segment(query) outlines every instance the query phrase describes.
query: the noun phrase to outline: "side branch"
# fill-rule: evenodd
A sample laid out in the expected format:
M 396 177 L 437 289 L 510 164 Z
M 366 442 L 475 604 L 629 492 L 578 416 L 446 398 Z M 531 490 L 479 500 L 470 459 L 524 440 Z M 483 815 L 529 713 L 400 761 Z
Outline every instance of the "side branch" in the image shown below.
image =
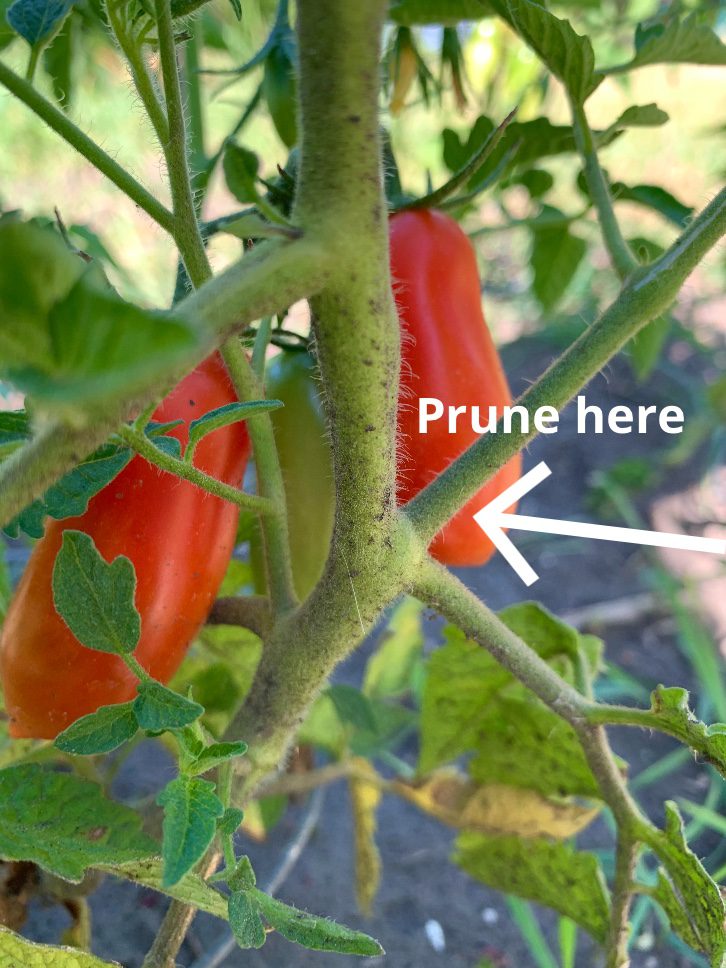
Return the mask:
M 65 113 L 53 105 L 29 83 L 17 75 L 0 61 L 0 83 L 28 107 L 52 129 L 112 182 L 151 217 L 159 226 L 169 233 L 173 232 L 173 214 L 95 142 L 75 125 Z
M 547 405 L 561 410 L 643 326 L 669 308 L 689 274 L 726 232 L 726 189 L 723 189 L 693 221 L 683 234 L 666 253 L 650 266 L 634 273 L 618 297 L 589 329 L 581 335 L 523 395 L 518 401 L 532 416 L 539 407 Z M 487 480 L 537 434 L 530 420 L 529 433 L 504 434 L 500 424 L 497 433 L 481 437 L 406 506 L 405 511 L 422 539 L 428 542 Z

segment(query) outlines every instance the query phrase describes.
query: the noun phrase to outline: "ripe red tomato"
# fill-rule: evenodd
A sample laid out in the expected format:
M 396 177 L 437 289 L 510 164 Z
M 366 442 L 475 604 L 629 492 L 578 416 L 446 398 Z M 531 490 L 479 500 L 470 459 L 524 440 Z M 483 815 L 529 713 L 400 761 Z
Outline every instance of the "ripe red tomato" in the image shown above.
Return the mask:
M 135 656 L 153 677 L 165 683 L 174 675 L 190 643 L 211 608 L 234 548 L 238 507 L 153 466 L 137 455 L 108 486 L 92 498 L 84 515 L 60 521 L 48 520 L 44 537 L 36 544 L 7 614 L 0 641 L 0 670 L 12 737 L 53 738 L 77 719 L 101 706 L 133 699 L 137 680 L 119 657 L 84 648 L 55 611 L 52 595 L 52 572 L 64 529 L 78 529 L 90 535 L 106 561 L 125 554 L 134 564 L 137 576 L 136 603 L 143 627 Z M 213 409 L 233 402 L 237 398 L 221 358 L 215 353 L 181 381 L 157 408 L 153 419 L 164 422 L 182 418 L 185 422 L 168 432 L 186 445 L 189 423 Z M 231 485 L 240 486 L 251 448 L 245 426 L 240 423 L 211 432 L 196 446 L 194 466 Z
M 454 219 L 437 210 L 413 210 L 398 213 L 390 219 L 390 253 L 394 289 L 402 330 L 402 362 L 398 417 L 398 500 L 401 505 L 412 498 L 478 438 L 469 421 L 461 421 L 455 434 L 449 434 L 446 420 L 430 423 L 426 435 L 418 433 L 418 398 L 437 397 L 445 406 L 480 405 L 483 414 L 490 405 L 500 408 L 511 403 L 511 396 L 498 354 L 484 319 L 476 257 L 471 243 Z M 429 551 L 444 564 L 456 566 L 483 565 L 491 556 L 495 548 L 471 516 L 519 477 L 522 468 L 519 454 L 495 475 L 434 538 Z

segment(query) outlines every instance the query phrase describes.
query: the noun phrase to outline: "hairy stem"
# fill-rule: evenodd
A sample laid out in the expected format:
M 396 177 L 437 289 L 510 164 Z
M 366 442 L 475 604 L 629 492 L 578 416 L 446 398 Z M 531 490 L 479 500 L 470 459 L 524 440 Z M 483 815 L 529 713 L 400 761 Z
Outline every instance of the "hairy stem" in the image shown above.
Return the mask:
M 236 505 L 242 509 L 251 510 L 264 515 L 274 515 L 276 508 L 274 503 L 265 497 L 246 493 L 199 470 L 192 464 L 174 457 L 155 446 L 146 435 L 135 430 L 127 424 L 119 428 L 119 434 L 128 445 L 150 463 L 176 476 L 188 481 L 203 490 Z
M 0 61 L 0 83 L 28 107 L 52 129 L 120 189 L 162 228 L 169 233 L 173 233 L 173 214 L 95 142 L 75 125 L 65 113 L 52 104 L 30 84 Z
M 518 400 L 532 416 L 538 407 L 548 405 L 560 410 L 579 392 L 618 350 L 648 322 L 662 313 L 672 304 L 685 280 L 698 263 L 726 232 L 726 189 L 721 191 L 693 221 L 672 247 L 652 265 L 634 272 L 617 298 L 591 327 L 585 331 Z M 406 506 L 405 511 L 422 539 L 428 543 L 440 529 L 501 467 L 537 434 L 531 420 L 529 432 L 504 434 L 500 426 L 496 433 L 481 437 Z
M 583 105 L 572 100 L 571 107 L 576 144 L 584 164 L 584 174 L 588 189 L 596 208 L 604 241 L 614 268 L 621 280 L 625 279 L 637 268 L 638 264 L 628 244 L 622 234 L 613 206 L 613 201 L 605 175 L 600 165 L 594 140 Z
M 108 3 L 106 7 L 110 26 L 122 52 L 127 60 L 134 85 L 159 141 L 163 145 L 168 140 L 169 134 L 167 117 L 154 82 L 143 55 L 141 47 L 127 29 L 125 3 Z
M 207 620 L 207 624 L 214 625 L 233 625 L 248 629 L 263 638 L 269 634 L 271 623 L 271 611 L 269 599 L 265 596 L 248 595 L 236 597 L 225 597 L 217 599 Z

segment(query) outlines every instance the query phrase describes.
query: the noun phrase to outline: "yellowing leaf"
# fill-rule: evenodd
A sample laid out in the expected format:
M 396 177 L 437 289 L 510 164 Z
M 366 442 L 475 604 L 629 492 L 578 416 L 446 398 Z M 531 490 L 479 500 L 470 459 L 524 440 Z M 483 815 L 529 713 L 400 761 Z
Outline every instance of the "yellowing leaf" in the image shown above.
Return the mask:
M 108 962 L 71 948 L 50 946 L 32 943 L 0 925 L 0 968 L 110 968 L 114 966 L 118 968 L 117 963 Z
M 363 914 L 369 915 L 380 884 L 381 870 L 381 861 L 375 838 L 377 827 L 377 811 L 382 795 L 376 772 L 367 760 L 355 759 L 356 776 L 349 781 L 349 786 L 354 824 L 356 885 L 356 894 L 359 908 Z
M 453 768 L 438 770 L 421 785 L 415 787 L 402 783 L 394 783 L 394 790 L 406 799 L 449 826 L 494 835 L 514 834 L 526 838 L 545 836 L 557 839 L 565 839 L 579 832 L 591 822 L 598 813 L 598 808 L 591 808 L 548 798 L 533 790 L 492 783 L 478 785 Z

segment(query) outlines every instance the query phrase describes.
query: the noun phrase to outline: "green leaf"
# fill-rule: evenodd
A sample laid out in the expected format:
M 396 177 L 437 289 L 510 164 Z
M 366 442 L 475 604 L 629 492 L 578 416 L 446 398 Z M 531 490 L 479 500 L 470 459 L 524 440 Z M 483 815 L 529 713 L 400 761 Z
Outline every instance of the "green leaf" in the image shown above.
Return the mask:
M 612 74 L 624 72 L 643 66 L 660 63 L 686 63 L 722 65 L 726 64 L 726 46 L 709 26 L 699 21 L 698 15 L 694 12 L 681 21 L 673 17 L 668 23 L 658 22 L 647 26 L 639 23 L 635 35 L 635 53 L 633 58 L 626 63 L 602 70 L 600 74 Z
M 362 692 L 354 687 L 343 684 L 338 684 L 328 688 L 326 692 L 333 703 L 341 723 L 350 725 L 357 729 L 375 732 L 377 724 L 370 702 Z
M 16 366 L 32 366 L 40 368 L 46 365 L 51 353 L 51 343 L 47 320 L 52 307 L 67 296 L 84 271 L 84 263 L 68 250 L 57 232 L 19 221 L 3 220 L 0 224 L 0 314 L 3 324 L 0 330 L 0 374 Z
M 56 100 L 65 110 L 69 109 L 72 100 L 74 83 L 74 61 L 76 54 L 76 27 L 80 28 L 80 23 L 72 15 L 65 20 L 60 30 L 44 52 L 44 66 L 51 79 Z
M 395 609 L 389 620 L 387 628 L 376 651 L 369 660 L 366 666 L 363 687 L 363 693 L 370 698 L 386 698 L 402 696 L 410 689 L 413 672 L 421 657 L 424 640 L 421 619 L 424 606 L 414 598 L 406 597 Z
M 188 771 L 196 775 L 202 774 L 234 758 L 242 756 L 247 752 L 247 744 L 240 741 L 235 742 L 226 742 L 214 743 L 204 749 L 189 766 Z
M 119 963 L 102 960 L 77 948 L 50 946 L 29 941 L 0 925 L 0 968 L 120 968 Z
M 563 84 L 576 102 L 582 104 L 602 81 L 594 72 L 594 52 L 589 38 L 577 34 L 568 21 L 558 18 L 544 7 L 530 0 L 491 0 L 492 5 L 500 16 L 507 21 L 519 35 L 534 51 L 545 65 Z
M 242 891 L 236 891 L 230 894 L 228 905 L 228 913 L 229 923 L 238 946 L 243 949 L 254 949 L 261 948 L 266 940 L 266 934 L 261 918 L 259 905 L 252 898 L 249 893 Z
M 697 951 L 702 950 L 702 945 L 676 892 L 672 883 L 662 870 L 659 870 L 657 883 L 652 893 L 652 897 L 660 904 L 667 916 L 670 924 L 671 930 L 675 933 L 692 948 Z
M 593 854 L 575 851 L 565 843 L 549 841 L 543 838 L 521 838 L 514 836 L 491 836 L 467 831 L 460 834 L 456 842 L 455 863 L 472 877 L 495 889 L 545 905 L 572 919 L 600 942 L 606 939 L 609 923 L 609 901 L 604 878 L 597 859 Z
M 7 562 L 6 547 L 4 543 L 0 541 L 0 628 L 5 618 L 12 595 L 12 585 L 9 567 Z
M 130 808 L 106 799 L 100 787 L 71 774 L 46 771 L 36 764 L 9 767 L 0 771 L 0 856 L 8 860 L 30 861 L 67 880 L 80 882 L 87 868 L 94 865 L 121 863 L 145 858 L 157 851 L 159 847 L 142 832 L 140 818 Z
M 119 555 L 110 565 L 103 559 L 90 536 L 78 530 L 66 530 L 63 534 L 63 542 L 55 562 L 52 579 L 54 604 L 61 617 L 82 645 L 88 648 L 112 654 L 132 654 L 138 643 L 141 629 L 140 616 L 134 605 L 136 578 L 133 565 L 128 558 Z
M 485 0 L 391 0 L 388 14 L 391 20 L 402 26 L 443 25 L 454 25 L 461 21 L 478 20 L 492 13 L 491 5 Z
M 25 411 L 0 411 L 0 460 L 4 460 L 19 448 L 29 439 L 31 434 L 28 415 Z
M 152 732 L 182 728 L 196 721 L 204 712 L 203 706 L 177 693 L 158 682 L 152 680 L 139 683 L 137 696 L 133 703 L 133 710 L 140 728 Z
M 532 238 L 531 263 L 533 274 L 533 291 L 544 312 L 549 313 L 560 302 L 571 282 L 587 250 L 587 242 L 571 233 L 568 225 L 546 225 L 532 228 Z M 543 206 L 543 214 L 552 214 L 557 211 L 547 206 Z
M 281 140 L 289 149 L 297 143 L 297 86 L 293 54 L 295 41 L 293 32 L 289 28 L 273 46 L 265 59 L 262 92 L 275 128 Z
M 226 809 L 224 813 L 218 822 L 217 826 L 220 834 L 231 836 L 237 831 L 244 818 L 244 812 L 240 809 L 231 807 Z
M 164 862 L 163 887 L 169 887 L 178 883 L 202 857 L 214 838 L 217 819 L 224 814 L 224 806 L 214 792 L 214 783 L 197 778 L 180 776 L 168 784 L 157 797 L 157 801 L 164 809 L 162 857 Z
M 116 864 L 101 864 L 95 865 L 100 869 L 115 876 L 122 877 L 189 904 L 218 918 L 227 919 L 227 898 L 218 891 L 211 887 L 197 874 L 189 873 L 174 885 L 164 884 L 162 862 L 157 858 L 130 863 Z
M 17 538 L 22 531 L 35 539 L 42 537 L 44 532 L 44 519 L 49 516 L 57 520 L 80 515 L 86 511 L 90 500 L 118 476 L 134 456 L 130 449 L 107 444 L 100 448 L 84 461 L 65 474 L 48 489 L 42 497 L 34 501 L 18 515 L 5 525 L 3 531 L 10 537 Z
M 685 228 L 693 214 L 695 209 L 682 203 L 669 192 L 659 186 L 646 184 L 629 186 L 621 182 L 616 182 L 611 184 L 611 191 L 615 201 L 630 201 L 657 212 L 677 227 L 681 229 Z
M 324 918 L 315 916 L 299 910 L 267 895 L 255 888 L 251 893 L 258 903 L 264 918 L 275 930 L 288 940 L 311 950 L 329 951 L 362 956 L 375 957 L 385 953 L 379 943 L 365 934 L 351 929 Z
M 549 192 L 554 185 L 554 178 L 551 173 L 543 169 L 532 168 L 510 179 L 510 185 L 521 185 L 526 188 L 529 194 L 532 199 L 539 199 Z
M 16 0 L 8 9 L 6 15 L 8 22 L 18 34 L 22 36 L 31 46 L 41 45 L 47 42 L 59 28 L 73 6 L 73 0 Z
M 666 818 L 665 831 L 652 831 L 648 844 L 662 863 L 676 891 L 692 932 L 698 939 L 697 949 L 707 954 L 716 968 L 720 968 L 726 953 L 726 931 L 724 927 L 726 908 L 718 887 L 710 877 L 700 861 L 687 845 L 683 831 L 683 823 L 675 803 L 669 802 L 665 803 Z
M 689 707 L 689 694 L 686 689 L 679 687 L 665 687 L 660 685 L 651 693 L 651 710 L 669 731 L 694 750 L 726 778 L 726 723 L 717 723 L 707 726 L 696 717 Z
M 202 417 L 192 421 L 189 427 L 189 446 L 194 448 L 199 441 L 208 434 L 220 428 L 239 422 L 244 421 L 256 415 L 278 409 L 284 405 L 278 400 L 260 400 L 245 402 L 234 402 L 208 412 Z
M 227 186 L 231 192 L 240 203 L 256 202 L 258 195 L 256 184 L 259 166 L 259 159 L 255 153 L 236 144 L 232 141 L 227 141 L 224 148 L 223 159 L 223 169 Z
M 667 123 L 670 116 L 653 102 L 642 106 L 632 105 L 626 109 L 611 126 L 609 130 L 614 130 L 626 127 L 652 127 L 661 126 Z
M 228 874 L 224 871 L 226 882 L 232 891 L 248 891 L 252 889 L 256 886 L 256 877 L 250 861 L 247 856 L 243 856 L 238 861 L 234 870 Z
M 77 720 L 56 738 L 55 746 L 62 751 L 78 755 L 90 755 L 110 752 L 129 740 L 136 734 L 138 726 L 132 702 L 99 707 L 96 711 Z

